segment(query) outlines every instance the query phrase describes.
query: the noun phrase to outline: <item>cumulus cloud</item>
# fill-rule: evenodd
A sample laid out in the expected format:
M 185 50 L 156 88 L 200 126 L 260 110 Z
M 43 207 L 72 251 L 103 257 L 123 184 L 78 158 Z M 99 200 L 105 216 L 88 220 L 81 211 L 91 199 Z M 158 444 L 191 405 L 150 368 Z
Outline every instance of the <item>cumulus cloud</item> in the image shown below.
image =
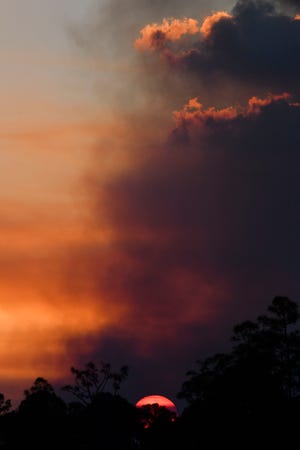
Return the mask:
M 265 106 L 271 105 L 281 101 L 288 101 L 290 98 L 290 94 L 286 93 L 275 95 L 269 94 L 266 98 L 262 99 L 255 97 L 249 99 L 247 107 L 229 107 L 221 109 L 217 109 L 216 107 L 210 107 L 206 109 L 203 109 L 203 105 L 199 102 L 198 98 L 191 98 L 188 102 L 180 111 L 176 111 L 173 113 L 176 124 L 175 132 L 181 129 L 186 131 L 192 128 L 196 128 L 200 127 L 203 128 L 206 126 L 227 123 L 234 120 L 239 119 L 251 118 L 253 115 L 260 114 Z M 292 106 L 298 107 L 298 103 L 292 103 Z
M 232 18 L 232 15 L 228 13 L 225 11 L 218 11 L 206 17 L 203 22 L 201 26 L 200 30 L 204 37 L 207 38 L 211 35 L 213 27 L 221 20 L 224 19 Z
M 202 37 L 196 42 L 190 42 L 189 46 L 184 42 L 174 50 L 169 46 L 167 39 L 162 46 L 154 47 L 164 58 L 166 63 L 179 71 L 188 71 L 207 80 L 213 75 L 221 77 L 229 76 L 235 80 L 241 80 L 246 83 L 253 83 L 279 89 L 298 89 L 298 81 L 300 73 L 300 21 L 296 18 L 277 11 L 272 3 L 261 1 L 239 0 L 230 14 L 223 11 L 215 13 L 205 18 L 201 26 Z M 156 27 L 155 34 L 163 33 L 162 28 Z
M 199 34 L 200 30 L 199 25 L 197 20 L 190 18 L 185 18 L 181 20 L 177 19 L 164 19 L 162 24 L 155 23 L 148 25 L 140 31 L 141 37 L 136 40 L 135 43 L 136 48 L 140 50 L 161 50 L 165 47 L 166 43 L 179 40 L 182 36 L 191 34 L 189 35 Z

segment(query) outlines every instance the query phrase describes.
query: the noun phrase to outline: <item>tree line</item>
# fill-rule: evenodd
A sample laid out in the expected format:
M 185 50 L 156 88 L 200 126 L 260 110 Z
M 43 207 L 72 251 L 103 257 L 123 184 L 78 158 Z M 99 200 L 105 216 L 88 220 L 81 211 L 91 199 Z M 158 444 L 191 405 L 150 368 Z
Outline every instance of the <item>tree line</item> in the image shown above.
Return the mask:
M 62 387 L 63 391 L 72 395 L 75 400 L 67 403 L 56 393 L 52 385 L 44 378 L 38 377 L 30 388 L 24 391 L 24 398 L 16 410 L 12 409 L 11 401 L 0 393 L 0 448 L 5 450 L 21 448 L 44 449 L 82 449 L 151 450 L 155 449 L 190 450 L 218 448 L 245 449 L 278 449 L 293 450 L 300 449 L 298 426 L 300 422 L 300 336 L 298 326 L 300 316 L 297 303 L 286 297 L 275 297 L 265 313 L 254 320 L 247 320 L 234 326 L 231 338 L 231 351 L 224 353 L 217 353 L 195 363 L 195 367 L 187 373 L 177 397 L 185 400 L 187 405 L 182 414 L 177 417 L 165 408 L 155 405 L 137 408 L 120 395 L 121 386 L 128 376 L 129 368 L 124 365 L 117 371 L 113 371 L 110 364 L 89 362 L 81 370 L 72 366 L 73 383 Z

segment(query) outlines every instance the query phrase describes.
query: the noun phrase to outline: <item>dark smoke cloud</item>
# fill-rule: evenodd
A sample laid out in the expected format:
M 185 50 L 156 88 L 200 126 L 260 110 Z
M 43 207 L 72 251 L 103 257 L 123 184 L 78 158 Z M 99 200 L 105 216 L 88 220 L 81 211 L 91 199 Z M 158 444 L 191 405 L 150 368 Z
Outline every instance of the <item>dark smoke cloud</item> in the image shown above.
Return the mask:
M 147 358 L 166 368 L 166 353 L 173 371 L 172 388 L 176 390 L 174 374 L 187 369 L 188 362 L 217 348 L 216 343 L 224 347 L 231 325 L 237 321 L 256 314 L 278 294 L 286 294 L 294 298 L 298 293 L 298 257 L 300 253 L 299 227 L 300 223 L 299 195 L 300 137 L 299 133 L 300 105 L 284 95 L 252 100 L 248 107 L 218 111 L 213 109 L 201 110 L 194 101 L 190 110 L 186 108 L 176 117 L 177 123 L 166 144 L 161 144 L 145 159 L 145 147 L 140 143 L 140 162 L 103 185 L 94 180 L 91 187 L 98 211 L 97 219 L 100 229 L 104 217 L 114 237 L 110 250 L 100 253 L 94 250 L 76 258 L 85 266 L 86 272 L 94 281 L 95 296 L 107 295 L 107 300 L 118 308 L 125 307 L 123 319 L 111 332 L 114 342 L 130 343 L 127 350 L 138 366 Z
M 87 291 L 87 296 L 112 311 L 118 311 L 117 319 L 98 337 L 91 337 L 91 348 L 104 359 L 133 363 L 131 391 L 143 396 L 149 388 L 173 396 L 179 389 L 185 373 L 195 359 L 225 348 L 233 323 L 259 315 L 275 295 L 286 295 L 297 301 L 299 297 L 298 264 L 300 249 L 299 229 L 300 163 L 300 108 L 296 95 L 270 95 L 263 99 L 252 98 L 247 107 L 237 106 L 240 91 L 249 98 L 254 91 L 296 92 L 299 74 L 300 24 L 291 17 L 277 11 L 269 2 L 238 2 L 232 11 L 232 18 L 224 15 L 214 22 L 206 37 L 186 36 L 172 43 L 161 32 L 159 45 L 137 58 L 138 76 L 127 73 L 121 77 L 128 105 L 135 109 L 132 99 L 133 89 L 146 99 L 145 105 L 127 119 L 128 135 L 121 144 L 129 160 L 121 171 L 103 178 L 101 157 L 110 151 L 99 144 L 98 156 L 92 170 L 95 175 L 99 163 L 99 174 L 89 178 L 88 187 L 94 224 L 98 231 L 109 230 L 109 242 L 102 245 L 79 246 L 70 257 L 70 271 L 65 280 L 75 292 Z M 194 2 L 133 0 L 122 2 L 113 0 L 105 5 L 96 33 L 95 48 L 103 48 L 118 61 L 131 45 L 130 62 L 134 52 L 133 43 L 145 23 L 162 22 L 164 17 L 201 17 L 200 5 Z M 163 142 L 156 136 L 163 134 L 167 115 L 180 105 L 193 97 L 185 107 L 174 113 L 175 125 Z M 226 81 L 228 108 L 203 108 L 198 101 L 215 106 L 224 103 L 224 87 Z M 158 97 L 160 108 L 156 109 L 155 101 Z
M 201 122 L 182 120 L 172 134 L 166 153 L 161 150 L 143 166 L 131 171 L 107 185 L 101 201 L 105 206 L 112 227 L 133 237 L 140 230 L 151 237 L 160 246 L 169 250 L 161 254 L 155 249 L 141 246 L 138 240 L 124 242 L 123 250 L 144 261 L 141 265 L 148 266 L 154 258 L 167 258 L 170 265 L 176 265 L 188 260 L 199 265 L 198 252 L 193 242 L 196 235 L 206 267 L 209 260 L 224 266 L 224 261 L 233 263 L 237 254 L 240 261 L 243 256 L 245 264 L 252 261 L 264 265 L 264 259 L 270 257 L 270 263 L 274 264 L 274 256 L 282 241 L 281 237 L 290 230 L 288 238 L 296 238 L 298 224 L 293 215 L 299 211 L 298 202 L 299 188 L 298 177 L 300 138 L 298 127 L 300 116 L 299 104 L 290 102 L 284 96 L 252 106 L 254 112 L 239 113 L 232 117 L 214 117 L 208 109 Z M 299 250 L 298 246 L 288 247 L 284 244 L 281 250 L 295 256 Z M 155 262 L 155 272 L 161 273 L 161 263 Z M 243 254 L 238 253 L 241 248 L 248 249 Z M 143 252 L 147 253 L 151 258 L 143 258 Z M 257 252 L 262 252 L 261 257 L 257 259 Z M 285 233 L 281 235 L 281 227 L 285 228 Z M 173 242 L 177 235 L 180 239 Z
M 187 46 L 185 42 L 174 50 L 171 46 L 157 47 L 164 59 L 171 67 L 186 73 L 186 71 L 196 74 L 207 82 L 229 76 L 234 80 L 241 80 L 245 83 L 264 87 L 268 89 L 281 89 L 298 90 L 300 71 L 300 21 L 277 11 L 272 3 L 263 1 L 241 0 L 235 6 L 232 11 L 232 17 L 222 17 L 213 24 L 208 35 Z
M 277 3 L 279 3 L 281 6 L 286 7 L 286 6 L 288 7 L 292 6 L 296 11 L 299 11 L 300 9 L 300 1 L 298 0 L 278 0 Z

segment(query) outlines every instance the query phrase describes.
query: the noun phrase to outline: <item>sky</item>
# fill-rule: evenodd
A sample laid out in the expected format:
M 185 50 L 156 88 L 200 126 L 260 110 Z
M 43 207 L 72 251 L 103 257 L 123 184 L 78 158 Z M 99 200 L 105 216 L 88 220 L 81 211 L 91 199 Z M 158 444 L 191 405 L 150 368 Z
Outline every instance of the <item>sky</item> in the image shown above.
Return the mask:
M 70 381 L 69 366 L 81 367 L 90 360 L 111 362 L 115 369 L 127 363 L 131 371 L 121 393 L 132 403 L 149 394 L 167 395 L 174 401 L 187 372 L 197 360 L 228 348 L 233 325 L 262 313 L 276 295 L 285 295 L 298 302 L 300 291 L 299 279 L 300 109 L 300 6 L 297 0 L 265 2 L 261 1 L 97 0 L 0 0 L 1 101 L 0 108 L 0 162 L 1 166 L 0 239 L 0 391 L 17 402 L 38 375 L 59 387 Z

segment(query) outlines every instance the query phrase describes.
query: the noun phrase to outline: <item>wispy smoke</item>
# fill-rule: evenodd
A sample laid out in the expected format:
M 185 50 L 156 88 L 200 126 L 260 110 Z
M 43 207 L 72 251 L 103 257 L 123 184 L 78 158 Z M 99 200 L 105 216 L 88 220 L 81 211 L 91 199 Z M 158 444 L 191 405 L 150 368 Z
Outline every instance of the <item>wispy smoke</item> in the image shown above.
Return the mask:
M 297 96 L 300 72 L 300 21 L 268 2 L 240 1 L 229 11 L 197 13 L 195 2 L 132 1 L 128 2 L 111 1 L 106 10 L 116 20 L 103 28 L 111 34 L 101 43 L 130 39 L 130 61 L 134 61 L 134 77 L 130 71 L 120 78 L 127 96 L 114 98 L 120 108 L 114 122 L 117 127 L 123 112 L 127 130 L 114 153 L 118 170 L 107 175 L 103 168 L 103 157 L 113 151 L 104 142 L 100 143 L 87 186 L 95 230 L 108 236 L 105 245 L 80 245 L 72 255 L 72 282 L 78 282 L 78 289 L 88 289 L 89 297 L 117 312 L 119 320 L 106 331 L 106 340 L 100 341 L 98 351 L 124 347 L 123 355 L 133 355 L 137 363 L 153 357 L 165 368 L 165 354 L 170 355 L 172 369 L 179 364 L 183 373 L 189 360 L 207 352 L 217 342 L 222 345 L 224 336 L 233 322 L 258 311 L 276 295 L 299 295 L 298 274 L 300 212 L 299 197 L 300 136 L 299 132 L 300 108 Z M 126 42 L 112 53 L 118 62 L 125 55 Z M 136 89 L 140 103 L 137 107 L 132 98 Z

